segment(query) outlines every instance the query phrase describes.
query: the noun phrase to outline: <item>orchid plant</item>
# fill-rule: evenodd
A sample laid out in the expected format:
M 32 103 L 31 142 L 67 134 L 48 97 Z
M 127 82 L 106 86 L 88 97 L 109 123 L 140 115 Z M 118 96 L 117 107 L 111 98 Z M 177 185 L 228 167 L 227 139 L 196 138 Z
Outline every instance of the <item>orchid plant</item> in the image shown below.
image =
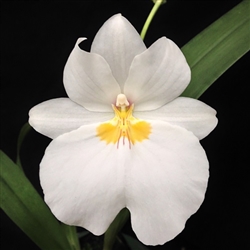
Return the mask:
M 35 106 L 29 111 L 29 124 L 38 132 L 52 139 L 45 152 L 40 164 L 40 180 L 44 195 L 44 202 L 31 185 L 20 168 L 20 158 L 15 165 L 2 151 L 1 175 L 4 185 L 1 207 L 30 237 L 42 249 L 81 249 L 76 232 L 75 226 L 82 227 L 95 235 L 105 234 L 103 249 L 112 249 L 118 234 L 129 217 L 132 228 L 140 242 L 146 245 L 161 245 L 172 239 L 182 231 L 188 218 L 198 210 L 204 199 L 209 175 L 209 164 L 206 154 L 199 141 L 208 135 L 217 125 L 216 110 L 197 99 L 228 67 L 249 50 L 249 45 L 238 46 L 235 31 L 241 26 L 240 34 L 244 36 L 249 17 L 245 11 L 248 2 L 244 1 L 192 40 L 181 49 L 171 40 L 165 37 L 160 38 L 147 48 L 143 42 L 147 30 L 154 15 L 164 1 L 156 0 L 153 8 L 140 35 L 126 18 L 120 14 L 110 17 L 97 32 L 89 53 L 78 47 L 86 39 L 81 37 L 77 40 L 64 68 L 63 81 L 68 98 L 58 98 L 46 101 Z M 40 230 L 44 235 L 34 232 L 34 223 L 25 223 L 11 206 L 16 207 L 23 215 L 31 213 L 41 226 Z M 35 203 L 29 203 L 20 186 L 25 188 Z M 26 124 L 20 135 L 21 141 L 30 127 Z M 222 65 L 218 59 L 218 50 L 226 62 Z M 208 45 L 206 41 L 214 35 L 214 45 Z M 210 73 L 200 78 L 198 77 L 210 68 Z M 16 183 L 14 178 L 19 178 L 20 182 Z M 236 51 L 233 55 L 228 52 L 232 50 Z M 214 29 L 221 34 L 216 36 Z M 51 231 L 45 232 L 49 226 Z M 232 22 L 233 28 L 227 23 Z M 221 44 L 226 45 L 221 49 Z

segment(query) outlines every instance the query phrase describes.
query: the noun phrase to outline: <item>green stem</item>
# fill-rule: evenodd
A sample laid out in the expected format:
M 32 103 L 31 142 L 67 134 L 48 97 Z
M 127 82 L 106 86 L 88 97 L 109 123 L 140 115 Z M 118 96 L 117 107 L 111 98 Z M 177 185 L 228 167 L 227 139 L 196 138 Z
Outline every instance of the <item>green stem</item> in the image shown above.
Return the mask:
M 166 0 L 155 0 L 154 3 L 155 3 L 145 23 L 142 30 L 140 35 L 142 39 L 143 41 L 144 39 L 146 34 L 152 20 L 157 11 L 162 4 L 166 2 Z

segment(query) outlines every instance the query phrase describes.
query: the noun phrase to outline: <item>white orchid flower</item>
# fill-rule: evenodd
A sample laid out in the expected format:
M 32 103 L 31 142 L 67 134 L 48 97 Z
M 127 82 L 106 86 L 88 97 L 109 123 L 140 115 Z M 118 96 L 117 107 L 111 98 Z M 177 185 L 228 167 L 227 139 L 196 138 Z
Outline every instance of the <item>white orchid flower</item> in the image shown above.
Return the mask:
M 107 20 L 95 36 L 90 53 L 80 50 L 79 43 L 85 39 L 79 39 L 69 57 L 64 70 L 64 85 L 69 98 L 59 98 L 43 102 L 30 110 L 30 124 L 39 132 L 53 139 L 47 148 L 40 165 L 40 178 L 46 202 L 55 216 L 64 223 L 83 227 L 98 236 L 104 233 L 121 209 L 125 207 L 130 210 L 132 228 L 141 242 L 150 245 L 162 244 L 173 238 L 182 231 L 188 218 L 197 211 L 203 201 L 207 185 L 209 164 L 205 153 L 199 142 L 213 130 L 217 124 L 216 111 L 200 101 L 191 98 L 179 97 L 190 81 L 190 69 L 183 54 L 174 42 L 164 37 L 158 40 L 147 49 L 139 35 L 127 19 L 118 14 Z

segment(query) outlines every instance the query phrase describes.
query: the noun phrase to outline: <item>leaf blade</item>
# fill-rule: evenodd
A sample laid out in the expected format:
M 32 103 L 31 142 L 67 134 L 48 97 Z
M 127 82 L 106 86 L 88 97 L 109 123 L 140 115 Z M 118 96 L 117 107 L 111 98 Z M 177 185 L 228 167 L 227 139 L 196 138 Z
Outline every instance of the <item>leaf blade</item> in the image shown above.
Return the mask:
M 1 201 L 0 206 L 7 215 L 31 238 L 41 249 L 52 250 L 67 250 L 72 249 L 65 236 L 59 223 L 52 214 L 40 196 L 26 177 L 23 172 L 4 152 L 0 151 L 0 156 L 1 160 L 0 165 L 0 179 L 2 191 L 1 192 Z
M 16 163 L 21 169 L 22 167 L 20 156 L 20 152 L 21 146 L 23 142 L 23 141 L 28 133 L 31 129 L 31 127 L 28 122 L 26 123 L 25 123 L 21 129 L 18 137 L 17 146 L 17 154 Z
M 182 51 L 186 57 L 192 72 L 192 78 L 190 84 L 182 94 L 182 96 L 195 98 L 199 98 L 213 82 L 217 79 L 234 63 L 242 56 L 249 51 L 250 48 L 249 37 L 250 39 L 249 26 L 250 19 L 248 13 L 250 1 L 246 1 L 239 4 L 234 8 L 216 21 L 195 37 L 192 40 L 182 47 Z
M 128 209 L 127 208 L 123 208 L 118 214 L 109 227 L 106 232 L 104 236 L 104 245 L 103 249 L 105 250 L 109 250 L 113 249 L 113 246 L 116 240 L 117 235 L 120 231 L 127 221 L 130 215 L 130 213 Z

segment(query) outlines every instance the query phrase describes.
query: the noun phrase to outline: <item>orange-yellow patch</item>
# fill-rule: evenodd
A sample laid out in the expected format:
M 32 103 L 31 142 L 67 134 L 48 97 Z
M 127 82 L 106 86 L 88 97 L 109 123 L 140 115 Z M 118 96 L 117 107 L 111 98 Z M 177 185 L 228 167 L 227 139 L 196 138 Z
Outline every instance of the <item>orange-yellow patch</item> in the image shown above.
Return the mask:
M 136 118 L 132 116 L 133 106 L 132 104 L 129 108 L 123 109 L 118 108 L 113 105 L 113 108 L 115 113 L 115 117 L 109 121 L 98 126 L 96 130 L 97 131 L 97 135 L 101 140 L 106 141 L 107 144 L 112 143 L 116 144 L 117 142 L 117 147 L 119 147 L 119 142 L 122 136 L 123 144 L 125 144 L 125 139 L 127 139 L 129 143 L 129 147 L 131 147 L 131 142 L 133 145 L 137 142 L 141 142 L 146 139 L 148 139 L 151 132 L 151 125 L 147 122 Z

